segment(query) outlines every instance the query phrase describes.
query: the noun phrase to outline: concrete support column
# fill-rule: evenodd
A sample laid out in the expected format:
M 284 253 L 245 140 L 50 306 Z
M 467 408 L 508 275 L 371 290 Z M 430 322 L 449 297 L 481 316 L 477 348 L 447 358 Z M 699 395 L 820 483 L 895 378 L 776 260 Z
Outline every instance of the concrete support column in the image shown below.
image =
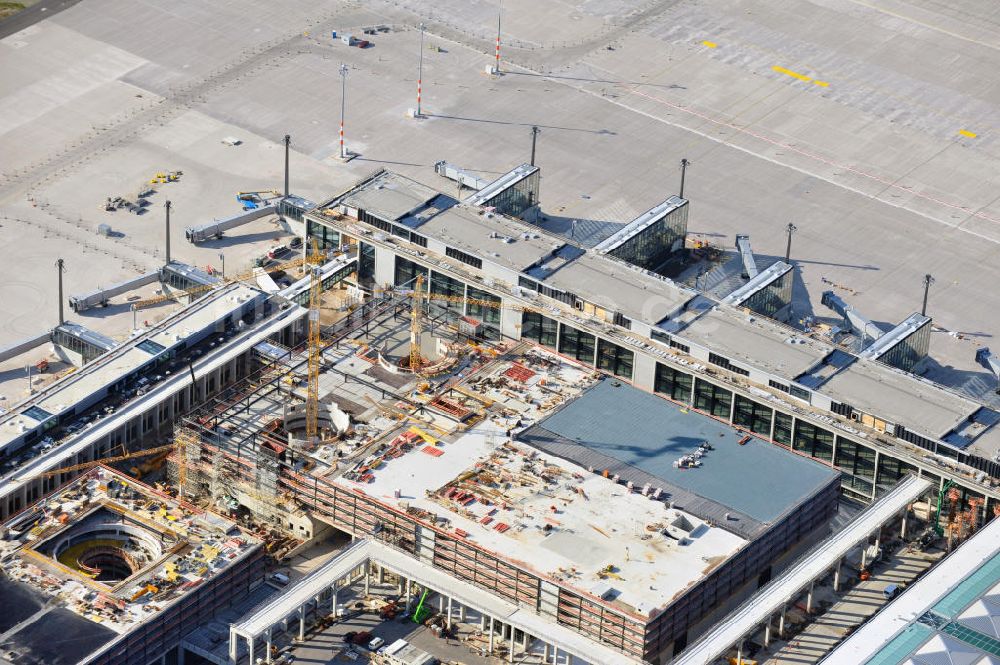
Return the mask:
M 862 569 L 866 568 L 867 564 L 868 537 L 868 536 L 867 535 L 862 544 L 861 556 L 860 563 L 860 568 Z
M 508 662 L 513 664 L 514 660 L 514 653 L 515 641 L 514 637 L 515 633 L 513 626 L 510 626 L 510 638 L 509 643 Z
M 177 648 L 177 665 L 185 665 L 185 655 L 186 651 L 183 647 L 179 646 Z
M 265 655 L 265 661 L 268 665 L 272 663 L 272 632 L 269 627 L 266 634 L 266 641 L 265 646 L 266 650 Z
M 254 638 L 250 637 L 248 639 L 248 650 L 249 662 L 253 665 L 255 661 L 255 642 Z
M 900 538 L 905 540 L 907 535 L 907 525 L 909 509 L 909 505 L 903 509 L 901 517 L 901 523 Z
M 336 588 L 331 588 L 332 595 L 331 602 L 331 613 L 335 619 L 338 615 L 337 609 L 337 605 L 339 592 Z
M 765 625 L 764 636 L 764 649 L 769 648 L 771 639 L 771 624 L 772 618 L 768 615 L 767 622 Z
M 494 626 L 495 622 L 493 617 L 490 617 L 489 621 L 488 644 L 488 653 L 492 654 L 494 646 Z
M 814 587 L 815 581 L 811 581 L 808 590 L 806 600 L 806 613 L 809 614 L 812 612 L 812 608 L 814 593 Z
M 485 632 L 486 628 L 486 615 L 481 613 L 480 618 L 480 630 L 484 632 Z
M 555 646 L 553 646 L 553 661 L 552 659 L 553 664 L 557 664 L 559 660 L 559 648 Z
M 411 603 L 411 595 L 412 591 L 411 584 L 411 580 L 407 578 L 405 582 L 405 606 L 407 611 L 411 610 L 410 609 Z
M 833 587 L 835 592 L 839 590 L 840 578 L 841 572 L 842 560 L 838 560 L 834 572 L 834 576 Z
M 550 653 L 550 647 L 547 642 L 543 642 L 543 657 L 542 662 L 546 665 L 549 663 Z
M 366 597 L 370 595 L 370 586 L 371 572 L 367 561 L 364 567 L 364 593 Z
M 459 621 L 461 622 L 465 622 L 466 618 L 466 608 L 463 604 L 459 604 Z
M 779 621 L 778 633 L 779 637 L 784 638 L 784 633 L 786 613 L 787 606 L 783 604 L 781 611 Z
M 298 641 L 304 641 L 305 635 L 305 617 L 306 609 L 304 605 L 299 608 L 299 624 Z
M 378 584 L 382 586 L 385 582 L 385 569 L 382 565 L 377 567 L 378 579 Z
M 741 637 L 737 644 L 737 650 L 736 665 L 743 665 L 743 649 L 744 641 Z
M 880 526 L 876 533 L 875 544 L 875 549 L 876 553 L 880 548 L 882 527 Z
M 526 652 L 529 645 L 530 637 L 527 632 L 522 632 L 522 647 Z
M 230 636 L 229 655 L 229 659 L 231 663 L 236 663 L 238 659 L 238 643 L 241 636 L 237 633 L 231 633 Z

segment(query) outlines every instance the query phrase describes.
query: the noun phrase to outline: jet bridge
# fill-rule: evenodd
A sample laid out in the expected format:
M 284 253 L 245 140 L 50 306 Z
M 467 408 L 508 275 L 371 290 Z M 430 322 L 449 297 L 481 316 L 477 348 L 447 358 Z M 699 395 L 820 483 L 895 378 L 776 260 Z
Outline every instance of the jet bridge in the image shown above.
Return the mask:
M 998 380 L 998 385 L 995 392 L 1000 395 L 1000 356 L 990 352 L 989 348 L 985 347 L 977 350 L 975 358 L 978 363 L 987 369 L 991 371 Z
M 435 172 L 444 177 L 452 180 L 467 188 L 478 191 L 483 189 L 493 181 L 482 178 L 469 171 L 443 160 L 435 163 Z
M 830 290 L 822 294 L 821 303 L 843 316 L 845 328 L 857 335 L 861 340 L 860 357 L 876 360 L 908 372 L 919 373 L 929 353 L 930 334 L 932 321 L 930 317 L 917 313 L 912 314 L 888 332 L 884 332 L 873 322 Z
M 883 332 L 874 322 L 867 318 L 863 314 L 832 291 L 824 291 L 821 298 L 821 303 L 841 315 L 846 330 L 855 334 L 861 338 L 863 347 L 868 346 L 869 341 L 873 342 L 882 336 Z
M 751 248 L 749 235 L 739 233 L 736 237 L 736 247 L 739 252 L 743 266 L 742 278 L 747 279 L 752 279 L 757 276 L 758 272 L 755 259 Z

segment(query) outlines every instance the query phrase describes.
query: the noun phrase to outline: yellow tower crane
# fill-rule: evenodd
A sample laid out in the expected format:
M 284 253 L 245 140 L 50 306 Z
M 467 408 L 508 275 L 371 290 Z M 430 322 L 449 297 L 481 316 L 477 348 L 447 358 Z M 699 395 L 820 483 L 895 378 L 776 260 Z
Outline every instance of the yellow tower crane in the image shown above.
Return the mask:
M 422 311 L 421 304 L 423 300 L 461 303 L 493 309 L 503 309 L 524 312 L 540 312 L 540 308 L 485 299 L 431 293 L 423 291 L 424 276 L 420 274 L 415 278 L 413 290 L 407 294 L 412 299 L 411 308 L 410 337 L 410 354 L 409 359 L 411 371 L 417 372 L 424 365 L 424 360 L 420 353 L 422 329 L 420 318 Z
M 167 445 L 130 452 L 120 455 L 105 457 L 74 465 L 41 472 L 29 477 L 46 477 L 86 470 L 101 464 L 107 464 L 159 454 L 173 450 L 175 446 L 171 445 Z
M 313 267 L 311 274 L 308 322 L 308 381 L 306 405 L 306 438 L 309 442 L 314 444 L 318 442 L 318 413 L 319 391 L 319 377 L 322 349 L 321 345 L 320 322 L 322 287 L 321 270 L 317 267 Z
M 322 306 L 322 274 L 319 266 L 323 261 L 323 256 L 319 248 L 317 239 L 313 238 L 311 255 L 306 260 L 311 267 L 310 278 L 310 290 L 308 320 L 308 378 L 306 408 L 306 438 L 309 443 L 318 443 L 319 437 L 319 377 L 322 354 L 321 325 L 320 318 Z
M 423 275 L 419 274 L 416 278 L 415 285 L 412 296 L 411 311 L 410 342 L 410 347 L 409 366 L 411 371 L 418 372 L 423 363 L 423 361 L 420 350 L 421 344 L 421 326 L 420 322 L 421 304 L 421 298 L 423 294 Z

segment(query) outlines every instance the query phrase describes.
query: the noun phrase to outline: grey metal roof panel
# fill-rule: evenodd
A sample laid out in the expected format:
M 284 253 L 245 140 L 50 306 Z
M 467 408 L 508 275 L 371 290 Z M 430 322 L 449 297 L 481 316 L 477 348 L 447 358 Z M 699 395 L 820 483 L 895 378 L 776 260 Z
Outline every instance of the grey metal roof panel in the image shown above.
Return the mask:
M 840 474 L 836 470 L 753 437 L 740 445 L 744 432 L 619 381 L 605 379 L 536 426 L 519 435 L 519 439 L 548 452 L 596 469 L 608 468 L 637 483 L 663 487 L 679 507 L 747 538 L 755 534 Z M 672 463 L 682 456 L 695 452 L 703 441 L 714 447 L 702 459 L 702 466 L 694 469 L 675 468 Z

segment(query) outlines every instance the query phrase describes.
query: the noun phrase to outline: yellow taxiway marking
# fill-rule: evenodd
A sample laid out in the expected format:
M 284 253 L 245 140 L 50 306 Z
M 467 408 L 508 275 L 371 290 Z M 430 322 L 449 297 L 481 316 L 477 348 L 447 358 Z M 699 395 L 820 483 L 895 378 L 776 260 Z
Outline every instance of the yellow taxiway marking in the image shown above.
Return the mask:
M 772 67 L 773 71 L 807 82 L 812 81 L 812 78 L 794 71 L 788 69 L 777 65 Z
M 970 138 L 976 138 L 977 134 L 973 132 L 963 129 L 958 131 L 958 133 L 963 136 Z
M 701 44 L 708 48 L 717 48 L 718 44 L 714 42 L 710 41 L 702 41 Z
M 810 82 L 816 85 L 825 88 L 830 86 L 829 82 L 811 78 L 811 77 L 805 75 L 788 69 L 787 68 L 775 65 L 771 68 L 774 71 L 808 83 Z

